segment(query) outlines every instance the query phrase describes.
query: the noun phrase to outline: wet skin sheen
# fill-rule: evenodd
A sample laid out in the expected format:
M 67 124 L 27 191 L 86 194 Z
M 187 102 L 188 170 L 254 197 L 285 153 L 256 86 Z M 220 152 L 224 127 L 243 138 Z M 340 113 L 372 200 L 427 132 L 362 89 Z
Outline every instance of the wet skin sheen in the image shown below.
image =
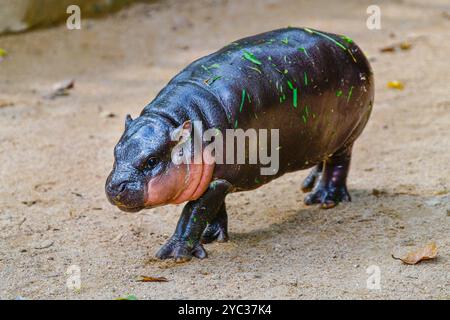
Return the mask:
M 308 205 L 318 203 L 322 208 L 330 208 L 342 201 L 351 201 L 346 185 L 353 143 L 361 133 L 369 118 L 374 98 L 372 70 L 362 51 L 347 37 L 305 28 L 286 28 L 242 39 L 192 63 L 171 80 L 135 121 L 127 117 L 125 131 L 115 148 L 115 164 L 106 184 L 106 192 L 110 201 L 124 211 L 137 211 L 166 204 L 188 202 L 185 206 L 173 236 L 157 253 L 158 258 L 174 258 L 178 261 L 190 260 L 193 256 L 203 259 L 207 255 L 201 243 L 227 240 L 227 216 L 224 199 L 228 193 L 254 189 L 288 172 L 314 167 L 301 187 L 307 194 L 304 201 Z M 223 132 L 228 128 L 279 129 L 279 168 L 274 175 L 261 175 L 260 164 L 233 165 L 229 164 L 174 164 L 171 160 L 172 149 L 186 138 L 181 132 L 189 132 L 194 121 L 202 121 L 203 129 L 216 128 Z

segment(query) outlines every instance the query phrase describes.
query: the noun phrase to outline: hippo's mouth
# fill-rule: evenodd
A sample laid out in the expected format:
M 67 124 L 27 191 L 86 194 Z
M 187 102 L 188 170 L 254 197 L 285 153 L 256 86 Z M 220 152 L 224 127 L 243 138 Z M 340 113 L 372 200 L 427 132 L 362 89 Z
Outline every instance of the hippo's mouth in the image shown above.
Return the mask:
M 122 203 L 116 203 L 118 202 L 112 204 L 116 205 L 116 206 L 121 210 L 125 212 L 134 213 L 146 208 L 148 208 L 147 207 L 143 205 L 137 206 L 128 206 Z
M 201 163 L 199 164 L 184 164 L 171 167 L 163 175 L 153 178 L 148 182 L 145 194 L 145 208 L 153 208 L 167 204 L 179 204 L 184 202 L 198 199 L 206 190 L 212 178 L 214 164 L 209 164 Z

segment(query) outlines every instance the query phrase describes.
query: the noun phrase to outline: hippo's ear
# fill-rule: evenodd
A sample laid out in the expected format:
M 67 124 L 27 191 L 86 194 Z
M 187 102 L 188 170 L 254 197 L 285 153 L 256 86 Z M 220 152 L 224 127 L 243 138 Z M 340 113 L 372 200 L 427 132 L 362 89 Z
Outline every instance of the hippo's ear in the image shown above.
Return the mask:
M 183 123 L 183 124 L 176 128 L 171 132 L 171 140 L 177 144 L 178 144 L 186 142 L 189 138 L 191 134 L 192 127 L 192 123 L 189 119 Z
M 127 129 L 133 120 L 131 116 L 129 115 L 131 114 L 127 114 L 125 120 L 125 129 Z

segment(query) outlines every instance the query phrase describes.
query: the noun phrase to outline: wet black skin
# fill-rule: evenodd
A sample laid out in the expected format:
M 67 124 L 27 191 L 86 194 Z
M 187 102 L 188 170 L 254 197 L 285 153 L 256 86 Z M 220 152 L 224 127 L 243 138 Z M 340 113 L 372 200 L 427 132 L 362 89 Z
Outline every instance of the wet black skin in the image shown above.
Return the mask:
M 108 198 L 111 203 L 118 206 L 121 210 L 129 212 L 136 212 L 149 207 L 144 205 L 145 191 L 145 186 L 151 178 L 160 174 L 170 165 L 171 161 L 170 147 L 177 143 L 170 139 L 170 133 L 174 128 L 167 119 L 156 117 L 140 117 L 134 120 L 128 115 L 125 122 L 125 131 L 114 149 L 114 156 L 115 160 L 112 172 L 107 179 L 105 186 L 106 193 Z
M 216 240 L 227 241 L 227 216 L 224 199 L 228 193 L 254 189 L 288 172 L 315 167 L 302 186 L 305 192 L 310 192 L 305 199 L 306 205 L 319 203 L 322 208 L 330 208 L 342 201 L 351 201 L 346 185 L 353 143 L 361 133 L 369 118 L 373 102 L 373 76 L 369 64 L 361 50 L 350 40 L 341 36 L 308 29 L 287 28 L 273 31 L 240 40 L 212 54 L 195 61 L 173 78 L 169 83 L 143 111 L 136 120 L 128 119 L 127 129 L 115 149 L 115 165 L 105 187 L 110 201 L 128 212 L 143 209 L 144 187 L 149 178 L 163 171 L 170 161 L 170 152 L 173 145 L 169 140 L 169 132 L 187 121 L 201 120 L 205 129 L 216 128 L 223 130 L 230 128 L 280 129 L 280 167 L 275 175 L 260 175 L 260 165 L 240 165 L 216 164 L 211 185 L 198 200 L 188 202 L 184 208 L 173 237 L 156 253 L 159 258 L 174 258 L 178 261 L 190 260 L 193 256 L 203 259 L 207 255 L 202 245 Z M 294 91 L 289 87 L 288 80 L 297 91 L 297 106 L 294 105 Z M 244 58 L 246 52 L 251 54 L 256 60 L 250 61 Z M 246 95 L 242 105 L 243 88 Z

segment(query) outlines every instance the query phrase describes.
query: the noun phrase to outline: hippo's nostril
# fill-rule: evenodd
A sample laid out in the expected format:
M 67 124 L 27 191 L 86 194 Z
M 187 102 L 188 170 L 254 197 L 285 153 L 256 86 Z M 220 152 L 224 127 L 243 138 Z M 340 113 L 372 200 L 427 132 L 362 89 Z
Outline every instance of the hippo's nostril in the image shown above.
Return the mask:
M 110 196 L 112 198 L 116 198 L 123 193 L 126 189 L 127 183 L 125 182 L 118 183 L 120 184 L 109 183 L 106 188 L 107 192 Z

